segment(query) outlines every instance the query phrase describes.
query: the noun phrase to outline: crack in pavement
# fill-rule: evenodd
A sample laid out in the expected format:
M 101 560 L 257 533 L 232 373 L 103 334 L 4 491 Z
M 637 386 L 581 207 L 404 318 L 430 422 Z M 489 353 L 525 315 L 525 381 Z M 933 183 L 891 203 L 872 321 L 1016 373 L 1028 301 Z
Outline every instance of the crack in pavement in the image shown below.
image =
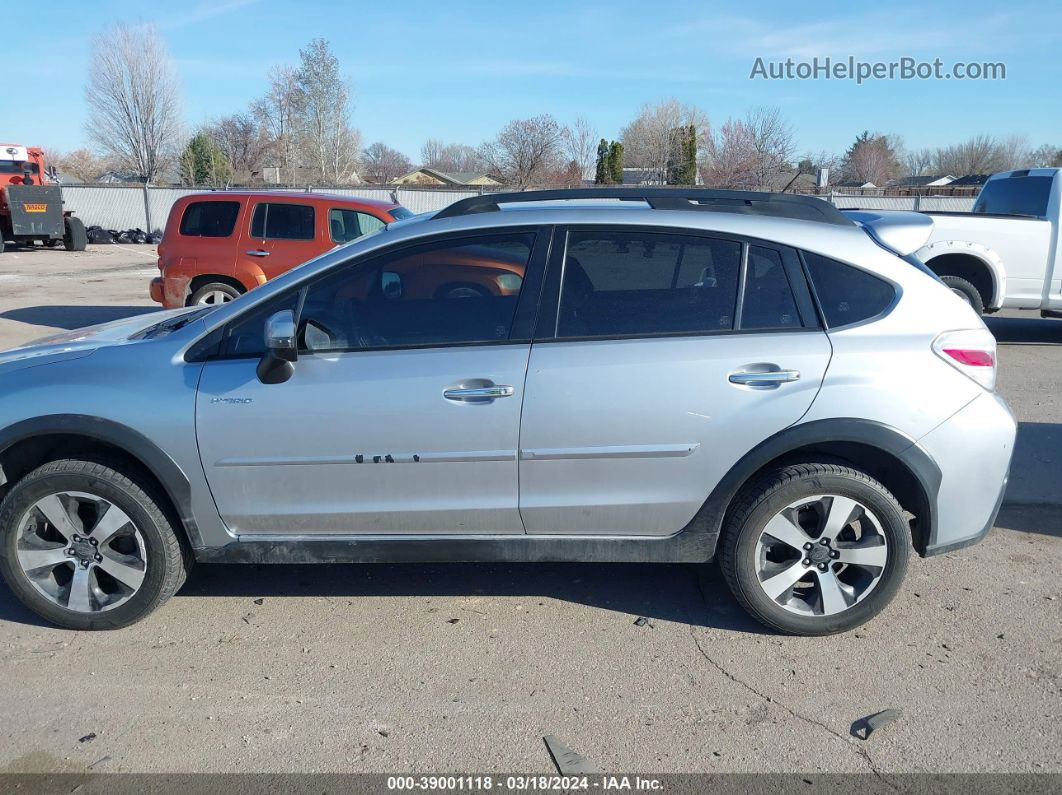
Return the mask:
M 706 652 L 696 634 L 694 624 L 688 623 L 690 636 L 698 652 L 707 662 L 728 679 L 747 690 L 767 703 L 775 705 L 796 719 L 821 729 L 857 753 L 873 775 L 885 785 L 894 791 L 899 791 L 898 787 L 887 779 L 877 767 L 867 751 L 826 724 L 811 717 L 798 712 L 780 701 L 756 688 L 733 674 Z M 704 608 L 708 611 L 710 607 L 696 570 L 693 570 L 693 577 Z

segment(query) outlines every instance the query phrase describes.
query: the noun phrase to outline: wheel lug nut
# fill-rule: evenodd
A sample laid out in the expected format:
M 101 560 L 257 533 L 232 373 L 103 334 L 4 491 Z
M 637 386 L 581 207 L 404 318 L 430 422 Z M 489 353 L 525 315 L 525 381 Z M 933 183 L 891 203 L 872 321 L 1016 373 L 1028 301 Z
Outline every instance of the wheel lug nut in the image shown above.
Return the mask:
M 819 569 L 822 571 L 826 571 L 828 567 L 827 564 L 824 563 L 819 565 Z
M 839 552 L 835 550 L 832 550 L 830 554 L 831 558 L 835 558 L 839 557 Z
M 102 561 L 102 557 L 100 554 L 96 554 L 95 556 L 95 560 L 96 562 L 100 562 Z
M 80 536 L 76 534 L 74 535 L 73 536 L 73 541 L 75 542 L 79 542 L 82 540 Z
M 820 544 L 828 546 L 830 542 L 828 538 L 823 538 L 820 540 Z
M 804 559 L 803 564 L 803 565 L 808 566 L 812 565 L 810 559 Z
M 813 546 L 812 543 L 808 542 L 810 543 L 805 543 L 803 547 L 804 550 L 811 550 Z
M 90 538 L 89 540 L 90 544 L 94 547 L 98 545 L 98 541 L 94 538 Z

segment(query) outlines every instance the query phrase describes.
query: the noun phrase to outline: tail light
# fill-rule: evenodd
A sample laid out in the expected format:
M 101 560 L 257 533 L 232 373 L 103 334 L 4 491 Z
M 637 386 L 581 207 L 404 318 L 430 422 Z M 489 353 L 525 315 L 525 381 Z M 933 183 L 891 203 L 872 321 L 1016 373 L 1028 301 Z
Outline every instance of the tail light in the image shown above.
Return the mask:
M 993 391 L 996 377 L 996 340 L 987 329 L 971 329 L 941 333 L 934 341 L 932 347 L 937 355 L 988 390 Z

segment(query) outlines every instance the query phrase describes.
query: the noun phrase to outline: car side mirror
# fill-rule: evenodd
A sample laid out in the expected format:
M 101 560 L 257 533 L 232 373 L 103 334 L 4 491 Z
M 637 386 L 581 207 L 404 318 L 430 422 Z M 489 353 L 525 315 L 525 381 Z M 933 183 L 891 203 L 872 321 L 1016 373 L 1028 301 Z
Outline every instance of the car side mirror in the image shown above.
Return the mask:
M 381 275 L 381 287 L 384 297 L 391 300 L 396 300 L 402 298 L 403 294 L 403 282 L 400 273 L 389 271 L 384 271 Z
M 259 363 L 256 371 L 260 381 L 265 384 L 281 383 L 290 379 L 294 372 L 294 364 L 298 356 L 297 333 L 293 310 L 284 310 L 274 314 L 266 320 L 264 328 L 264 340 L 266 351 Z

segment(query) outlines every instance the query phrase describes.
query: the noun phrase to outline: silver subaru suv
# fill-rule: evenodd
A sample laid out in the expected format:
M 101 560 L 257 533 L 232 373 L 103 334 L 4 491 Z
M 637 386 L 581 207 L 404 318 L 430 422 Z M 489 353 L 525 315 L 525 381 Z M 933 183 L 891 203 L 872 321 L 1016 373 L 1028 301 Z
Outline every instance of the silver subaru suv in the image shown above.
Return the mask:
M 706 190 L 627 188 L 494 194 L 462 200 L 433 215 L 407 219 L 334 250 L 225 305 L 159 313 L 66 333 L 0 355 L 0 568 L 13 593 L 29 608 L 53 623 L 74 629 L 115 629 L 143 618 L 177 592 L 194 562 L 553 561 L 718 563 L 737 600 L 761 622 L 781 632 L 818 636 L 858 627 L 886 607 L 901 585 L 911 549 L 927 557 L 978 542 L 991 526 L 1003 499 L 1016 423 L 995 390 L 995 341 L 976 314 L 912 257 L 931 229 L 918 214 L 843 213 L 815 197 Z

